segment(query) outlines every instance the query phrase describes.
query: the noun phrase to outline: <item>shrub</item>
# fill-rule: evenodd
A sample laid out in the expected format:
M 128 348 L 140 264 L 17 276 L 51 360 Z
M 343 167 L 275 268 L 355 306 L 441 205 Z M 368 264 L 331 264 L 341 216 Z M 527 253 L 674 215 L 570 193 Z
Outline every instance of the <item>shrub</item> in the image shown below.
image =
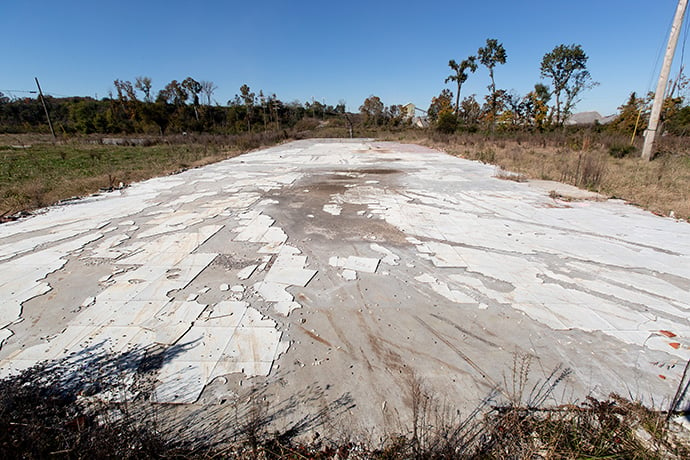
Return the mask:
M 454 113 L 447 111 L 442 111 L 438 116 L 436 125 L 436 129 L 441 132 L 450 134 L 454 132 L 457 128 L 458 122 L 457 117 Z
M 320 125 L 320 121 L 314 118 L 302 118 L 295 124 L 294 129 L 297 131 L 310 131 L 316 129 Z
M 623 145 L 617 144 L 609 147 L 609 153 L 612 157 L 617 158 L 623 158 L 631 154 L 636 152 L 635 146 L 631 145 Z

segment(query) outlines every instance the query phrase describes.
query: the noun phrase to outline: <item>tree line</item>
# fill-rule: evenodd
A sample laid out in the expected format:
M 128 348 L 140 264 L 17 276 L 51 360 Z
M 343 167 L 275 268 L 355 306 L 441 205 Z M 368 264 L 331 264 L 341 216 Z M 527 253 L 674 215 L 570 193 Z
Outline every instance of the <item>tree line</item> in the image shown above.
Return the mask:
M 56 131 L 69 135 L 76 134 L 149 134 L 164 135 L 168 133 L 203 132 L 222 134 L 234 134 L 251 131 L 278 130 L 293 127 L 300 120 L 306 117 L 326 119 L 346 112 L 344 102 L 334 106 L 316 101 L 302 103 L 298 101 L 288 102 L 281 101 L 275 94 L 268 95 L 261 91 L 255 92 L 246 84 L 240 86 L 238 94 L 225 105 L 214 104 L 213 96 L 218 87 L 212 82 L 188 77 L 180 81 L 174 79 L 154 94 L 150 77 L 137 77 L 134 82 L 118 79 L 113 82 L 114 90 L 106 98 L 76 97 L 57 98 L 47 95 L 45 99 Z M 40 101 L 36 98 L 23 98 L 11 99 L 0 92 L 0 132 L 32 132 L 46 128 L 46 116 Z
M 242 85 L 234 98 L 221 105 L 214 101 L 213 96 L 218 88 L 212 81 L 194 79 L 172 80 L 155 94 L 150 77 L 138 77 L 133 81 L 116 79 L 113 83 L 114 89 L 106 98 L 76 97 L 58 98 L 47 96 L 46 101 L 56 130 L 64 134 L 157 134 L 195 132 L 226 134 L 293 128 L 301 119 L 345 117 L 351 129 L 353 123 L 376 128 L 396 129 L 409 127 L 415 115 L 408 106 L 397 104 L 386 106 L 378 96 L 372 95 L 365 99 L 357 114 L 347 114 L 344 102 L 334 106 L 317 101 L 285 103 L 274 94 L 255 93 L 247 84 Z M 452 58 L 447 64 L 451 71 L 444 83 L 454 85 L 456 92 L 446 88 L 433 98 L 423 119 L 439 131 L 450 133 L 459 130 L 546 130 L 564 126 L 585 91 L 597 85 L 587 69 L 588 56 L 579 44 L 559 45 L 544 55 L 540 63 L 541 80 L 525 95 L 499 88 L 496 83 L 496 75 L 509 58 L 505 47 L 496 39 L 488 39 L 477 52 L 458 62 Z M 11 99 L 0 92 L 0 132 L 28 132 L 46 129 L 45 113 L 39 100 L 35 98 Z M 690 107 L 686 98 L 680 95 L 690 86 L 688 80 L 681 72 L 671 85 L 662 115 L 663 129 L 678 135 L 690 135 Z M 629 134 L 642 133 L 647 126 L 653 94 L 642 96 L 632 93 L 608 128 Z M 489 76 L 488 92 L 480 101 L 475 94 L 461 98 L 462 85 L 481 65 L 487 69 Z
M 508 56 L 503 44 L 494 39 L 487 39 L 486 44 L 478 49 L 476 55 L 471 55 L 459 62 L 453 59 L 447 63 L 452 73 L 445 79 L 445 83 L 455 83 L 456 93 L 446 88 L 433 98 L 427 112 L 430 120 L 437 129 L 444 132 L 453 132 L 457 130 L 499 129 L 529 129 L 541 131 L 563 126 L 569 118 L 584 92 L 599 84 L 592 79 L 587 67 L 588 57 L 580 44 L 558 45 L 544 55 L 540 63 L 540 76 L 545 82 L 537 82 L 531 91 L 522 96 L 513 91 L 497 88 L 495 80 L 496 66 L 506 64 Z M 664 106 L 662 117 L 665 129 L 675 134 L 684 135 L 690 134 L 690 107 L 680 94 L 688 87 L 688 80 L 681 72 L 672 84 Z M 620 132 L 641 134 L 647 126 L 653 94 L 640 98 L 633 92 L 628 101 L 620 107 L 618 117 L 610 124 L 609 128 Z M 484 101 L 479 101 L 474 94 L 461 99 L 462 86 L 480 65 L 487 68 L 490 80 Z
M 541 77 L 550 81 L 550 86 L 540 82 L 535 85 L 533 90 L 523 96 L 497 87 L 495 77 L 497 66 L 507 63 L 508 55 L 502 43 L 495 39 L 487 39 L 486 44 L 478 49 L 476 55 L 471 55 L 458 63 L 453 58 L 447 63 L 452 72 L 446 79 L 444 83 L 455 82 L 457 89 L 454 104 L 452 91 L 444 88 L 439 95 L 432 99 L 428 112 L 429 117 L 441 131 L 452 132 L 460 126 L 472 128 L 483 124 L 493 130 L 498 124 L 503 128 L 507 127 L 534 128 L 541 130 L 551 126 L 562 126 L 570 115 L 575 105 L 580 99 L 583 92 L 598 84 L 592 80 L 586 65 L 588 58 L 580 45 L 559 45 L 543 56 L 540 66 Z M 479 64 L 487 68 L 490 80 L 483 103 L 477 100 L 475 95 L 468 96 L 461 100 L 462 85 L 468 80 L 470 74 L 477 71 Z

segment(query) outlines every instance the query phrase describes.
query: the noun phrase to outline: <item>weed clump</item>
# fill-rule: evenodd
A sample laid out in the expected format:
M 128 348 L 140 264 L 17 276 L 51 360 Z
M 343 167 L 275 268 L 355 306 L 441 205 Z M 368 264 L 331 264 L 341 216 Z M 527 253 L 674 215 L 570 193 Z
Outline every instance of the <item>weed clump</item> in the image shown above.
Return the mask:
M 636 152 L 635 146 L 631 145 L 626 145 L 616 144 L 609 147 L 609 155 L 614 158 L 622 158 L 630 156 Z

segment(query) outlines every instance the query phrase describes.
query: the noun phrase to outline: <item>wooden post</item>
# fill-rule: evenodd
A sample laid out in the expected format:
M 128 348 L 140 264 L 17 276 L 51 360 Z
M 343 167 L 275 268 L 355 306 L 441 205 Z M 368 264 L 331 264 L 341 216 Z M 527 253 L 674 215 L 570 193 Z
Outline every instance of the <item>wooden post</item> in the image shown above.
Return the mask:
M 56 139 L 56 135 L 50 118 L 49 113 L 39 82 L 37 77 L 35 77 L 35 81 L 37 85 L 39 93 L 40 98 L 47 118 L 50 130 L 54 139 Z
M 653 150 L 656 133 L 658 126 L 667 86 L 672 63 L 682 24 L 688 1 L 689 0 L 679 0 L 672 27 L 662 67 L 659 78 L 654 100 L 648 128 L 645 132 L 645 138 L 644 145 L 641 157 L 649 162 L 653 157 Z

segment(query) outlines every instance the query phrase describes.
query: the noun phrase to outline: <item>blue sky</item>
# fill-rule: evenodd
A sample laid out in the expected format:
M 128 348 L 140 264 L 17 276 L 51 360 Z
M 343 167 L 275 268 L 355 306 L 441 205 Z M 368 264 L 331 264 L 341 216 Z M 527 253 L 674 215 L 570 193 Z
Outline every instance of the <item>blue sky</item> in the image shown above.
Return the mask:
M 332 105 L 343 99 L 350 110 L 357 110 L 366 97 L 377 94 L 386 105 L 411 102 L 426 110 L 432 97 L 445 87 L 444 80 L 449 73 L 448 59 L 461 60 L 473 53 L 489 38 L 497 38 L 506 48 L 509 62 L 495 69 L 497 87 L 525 94 L 538 82 L 541 57 L 559 44 L 580 43 L 589 57 L 589 70 L 599 86 L 587 92 L 575 111 L 597 110 L 603 114 L 614 113 L 632 91 L 642 93 L 653 90 L 677 0 L 581 0 L 574 2 L 547 0 L 501 1 L 387 1 L 283 1 L 273 0 L 233 1 L 190 0 L 104 2 L 76 0 L 4 1 L 0 6 L 0 90 L 34 90 L 34 76 L 38 76 L 45 92 L 56 95 L 107 96 L 116 78 L 133 81 L 139 75 L 151 76 L 155 92 L 174 79 L 213 80 L 218 87 L 214 98 L 223 105 L 246 83 L 257 92 L 274 93 L 283 101 L 316 99 Z M 489 80 L 487 70 L 481 67 L 463 87 L 462 94 L 484 96 Z M 675 68 L 677 68 L 685 33 L 679 45 Z

